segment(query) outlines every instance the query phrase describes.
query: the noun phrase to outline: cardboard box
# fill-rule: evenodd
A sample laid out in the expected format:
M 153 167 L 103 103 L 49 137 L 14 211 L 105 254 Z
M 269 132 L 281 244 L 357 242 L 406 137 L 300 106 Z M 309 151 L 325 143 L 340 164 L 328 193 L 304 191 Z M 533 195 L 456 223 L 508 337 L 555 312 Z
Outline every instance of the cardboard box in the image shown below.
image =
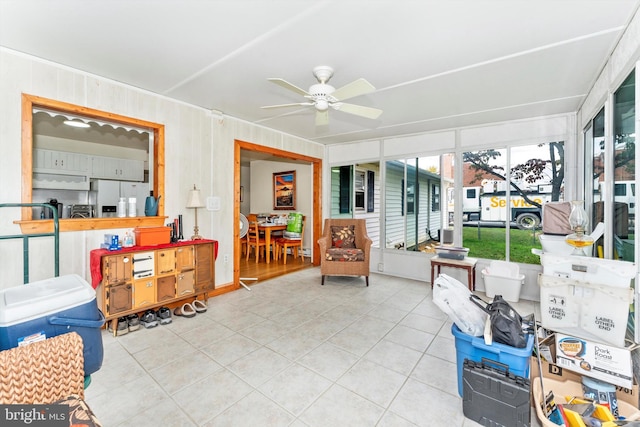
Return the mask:
M 134 230 L 136 246 L 152 246 L 170 243 L 171 237 L 171 228 L 163 226 L 161 227 L 136 227 Z
M 562 404 L 566 403 L 565 396 L 570 396 L 581 395 L 582 391 L 580 380 L 577 381 L 555 377 L 551 377 L 545 374 L 543 378 L 543 387 L 541 387 L 540 377 L 535 377 L 532 381 L 532 396 L 537 417 L 543 427 L 559 427 L 545 417 L 541 405 L 543 388 L 545 396 L 552 390 L 554 395 L 554 400 L 556 404 Z M 624 395 L 617 393 L 619 414 L 628 418 L 636 417 L 640 415 L 637 405 L 632 405 L 620 398 Z
M 624 348 L 610 346 L 567 335 L 556 333 L 555 338 L 556 353 L 555 364 L 566 369 L 625 388 L 631 389 L 633 385 L 633 371 L 630 351 Z
M 560 382 L 569 381 L 574 383 L 581 384 L 582 376 L 579 374 L 563 368 L 553 363 L 542 360 L 541 364 L 542 366 L 543 376 L 546 385 L 546 380 L 549 379 Z M 639 385 L 634 383 L 631 388 L 616 386 L 616 395 L 618 400 L 625 402 L 635 408 L 640 408 L 639 395 Z M 539 371 L 538 362 L 536 356 L 531 356 L 531 366 L 530 370 L 532 379 L 540 376 Z M 549 393 L 549 390 L 545 388 L 545 393 Z
M 559 332 L 623 348 L 630 305 L 633 301 L 633 289 L 629 288 L 629 281 L 625 282 L 627 286 L 622 286 L 612 278 L 610 285 L 545 275 L 539 275 L 541 323 L 543 327 Z

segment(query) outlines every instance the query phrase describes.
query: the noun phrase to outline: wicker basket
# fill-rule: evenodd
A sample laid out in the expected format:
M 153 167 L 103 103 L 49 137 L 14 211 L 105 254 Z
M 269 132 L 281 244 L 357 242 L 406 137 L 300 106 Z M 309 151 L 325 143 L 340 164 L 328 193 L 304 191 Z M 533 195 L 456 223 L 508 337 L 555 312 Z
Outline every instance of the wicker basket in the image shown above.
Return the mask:
M 0 352 L 0 404 L 45 404 L 54 402 L 72 395 L 84 398 L 84 374 L 83 343 L 81 338 L 75 331 L 38 342 Z

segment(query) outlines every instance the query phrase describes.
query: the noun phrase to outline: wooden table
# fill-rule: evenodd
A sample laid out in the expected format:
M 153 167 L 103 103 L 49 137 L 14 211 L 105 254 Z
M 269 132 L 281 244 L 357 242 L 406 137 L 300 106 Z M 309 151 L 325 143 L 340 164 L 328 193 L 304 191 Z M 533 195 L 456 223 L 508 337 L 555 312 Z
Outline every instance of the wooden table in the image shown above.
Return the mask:
M 468 275 L 468 286 L 471 291 L 475 291 L 475 267 L 478 260 L 477 258 L 466 257 L 462 260 L 457 260 L 439 257 L 438 255 L 430 259 L 431 265 L 431 285 L 433 288 L 434 278 L 434 270 L 437 266 L 437 274 L 440 274 L 441 267 L 446 267 L 462 269 L 466 270 Z
M 274 231 L 285 230 L 288 226 L 284 224 L 259 223 L 258 227 L 259 231 L 264 231 L 265 235 L 266 249 L 265 251 L 266 255 L 266 263 L 270 263 L 271 255 L 268 251 L 271 246 L 271 232 Z

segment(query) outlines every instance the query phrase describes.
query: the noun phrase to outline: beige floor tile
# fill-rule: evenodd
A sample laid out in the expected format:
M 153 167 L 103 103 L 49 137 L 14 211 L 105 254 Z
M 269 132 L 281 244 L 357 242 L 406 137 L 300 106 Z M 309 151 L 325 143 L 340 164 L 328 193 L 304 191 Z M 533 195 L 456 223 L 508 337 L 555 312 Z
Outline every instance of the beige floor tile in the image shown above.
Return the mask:
M 318 373 L 328 379 L 335 381 L 345 373 L 350 368 L 354 365 L 359 358 L 354 354 L 340 348 L 330 343 L 324 343 L 298 360 L 299 363 Z
M 384 408 L 388 406 L 400 388 L 406 380 L 405 376 L 375 363 L 363 359 L 357 363 L 336 382 L 349 390 L 375 403 Z
M 252 392 L 253 388 L 237 376 L 225 369 L 221 369 L 213 374 L 203 377 L 197 382 L 189 386 L 184 388 L 173 396 L 174 401 L 179 405 L 182 410 L 186 413 L 199 425 L 201 425 L 215 417 L 237 402 L 245 396 Z
M 360 396 L 338 385 L 334 385 L 326 392 L 304 412 L 299 418 L 303 422 L 311 427 L 340 426 L 348 426 L 352 427 L 367 426 L 374 426 L 381 417 L 384 412 L 383 408 Z
M 208 355 L 221 365 L 225 366 L 254 351 L 261 347 L 260 344 L 238 333 L 236 333 L 212 344 L 202 348 L 202 351 Z
M 332 385 L 332 382 L 308 369 L 300 365 L 296 364 L 290 366 L 267 382 L 259 388 L 261 392 L 287 410 L 297 416 L 312 403 L 325 391 Z
M 228 365 L 229 369 L 246 382 L 254 387 L 258 387 L 271 378 L 283 370 L 288 366 L 292 364 L 291 360 L 265 347 L 262 347 L 257 350 L 247 355 Z
M 401 374 L 408 376 L 414 368 L 423 355 L 423 353 L 390 341 L 383 339 L 364 356 L 364 359 L 371 361 Z
M 287 412 L 272 401 L 257 391 L 254 391 L 211 420 L 202 425 L 206 427 L 258 426 L 280 427 L 289 426 L 295 417 Z

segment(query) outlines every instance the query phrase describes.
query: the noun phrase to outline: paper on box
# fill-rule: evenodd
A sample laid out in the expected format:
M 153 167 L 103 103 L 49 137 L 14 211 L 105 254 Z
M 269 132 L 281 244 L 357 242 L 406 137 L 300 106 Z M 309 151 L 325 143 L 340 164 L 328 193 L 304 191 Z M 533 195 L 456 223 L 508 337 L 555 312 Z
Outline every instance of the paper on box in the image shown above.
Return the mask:
M 556 334 L 556 364 L 560 367 L 625 388 L 631 389 L 633 385 L 633 371 L 630 351 L 626 349 L 597 343 L 583 339 L 562 334 Z

